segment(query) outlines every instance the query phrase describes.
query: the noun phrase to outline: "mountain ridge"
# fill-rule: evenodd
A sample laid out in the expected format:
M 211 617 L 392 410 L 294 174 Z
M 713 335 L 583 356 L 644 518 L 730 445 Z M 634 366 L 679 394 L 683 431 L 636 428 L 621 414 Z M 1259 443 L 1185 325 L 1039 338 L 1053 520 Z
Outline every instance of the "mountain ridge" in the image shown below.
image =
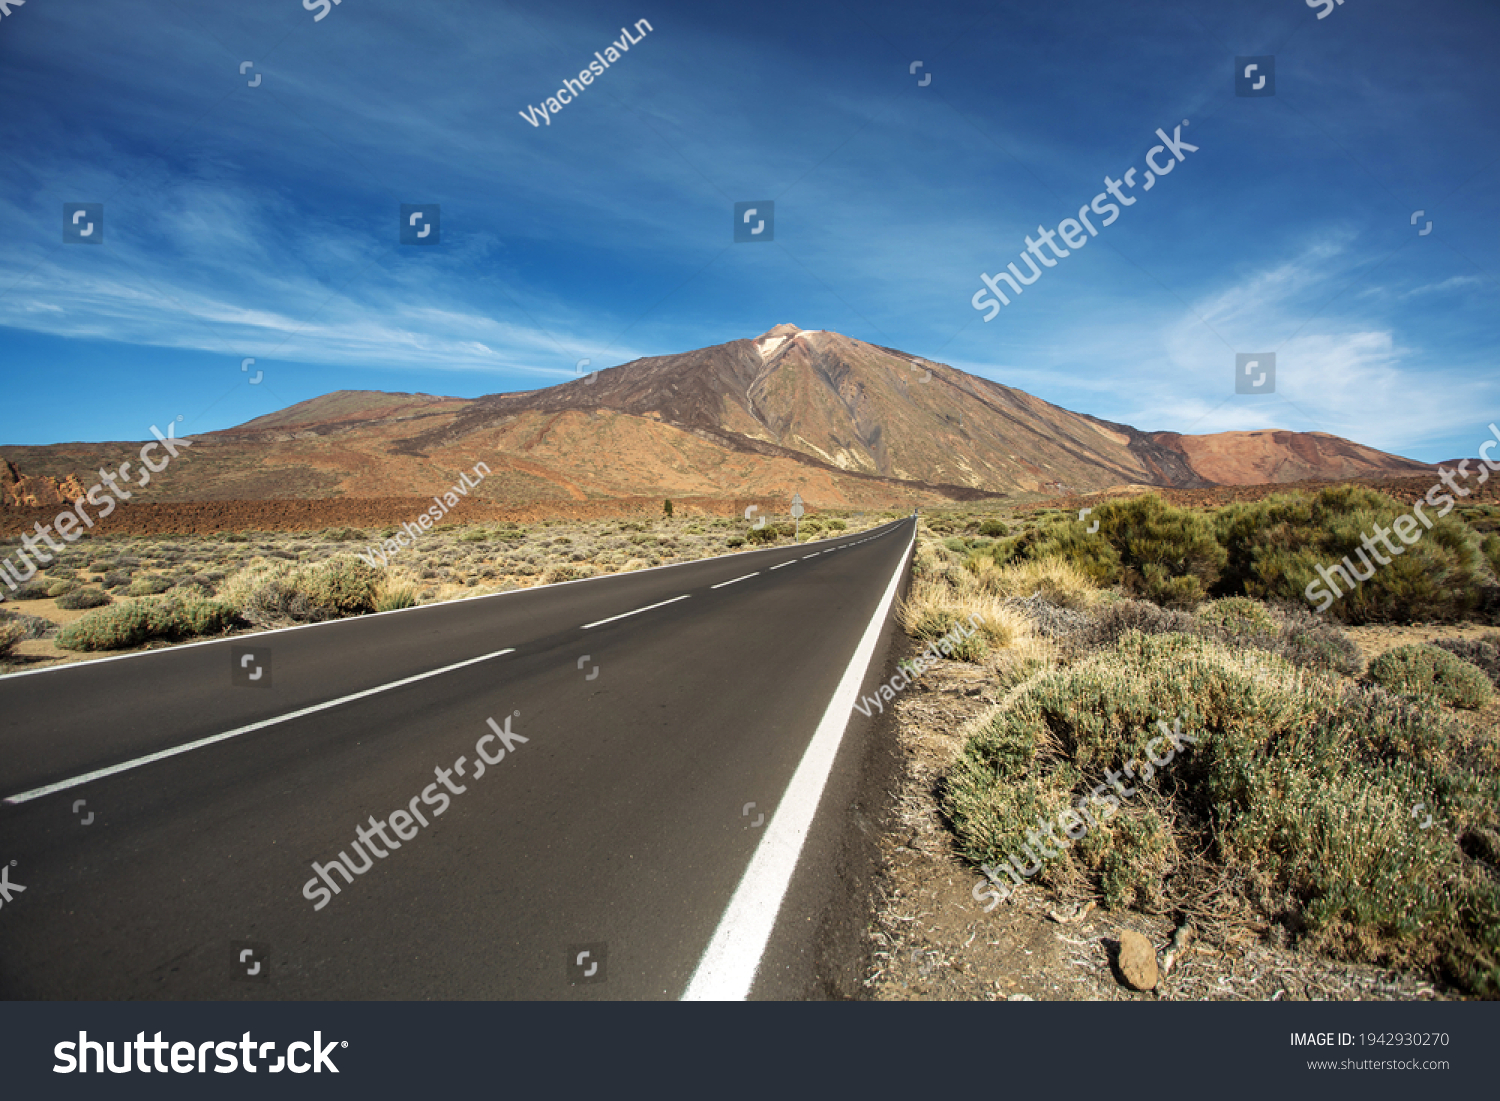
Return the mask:
M 801 494 L 812 505 L 857 507 L 1094 492 L 1132 483 L 1177 488 L 1411 475 L 1434 468 L 1328 434 L 1270 429 L 1202 435 L 1149 431 L 1068 410 L 1013 387 L 923 357 L 831 332 L 782 323 L 753 338 L 636 360 L 551 387 L 470 398 L 346 389 L 315 397 L 228 429 L 193 436 L 196 445 L 140 495 L 151 501 L 400 496 L 434 491 L 479 460 L 493 468 L 483 494 L 495 501 L 593 500 L 658 496 L 753 497 Z M 9 506 L 59 502 L 96 480 L 88 473 L 135 444 L 62 444 L 0 449 L 0 501 Z

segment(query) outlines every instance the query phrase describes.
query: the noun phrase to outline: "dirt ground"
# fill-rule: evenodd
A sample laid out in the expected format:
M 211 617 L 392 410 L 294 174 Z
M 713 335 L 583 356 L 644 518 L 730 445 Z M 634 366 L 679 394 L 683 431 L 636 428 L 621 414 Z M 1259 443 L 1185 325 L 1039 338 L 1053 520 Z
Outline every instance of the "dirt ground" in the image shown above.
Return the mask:
M 1131 911 L 1111 912 L 1101 908 L 1063 909 L 1044 887 L 1028 883 L 988 914 L 971 893 L 982 878 L 957 855 L 953 836 L 940 819 L 936 798 L 937 782 L 964 745 L 963 727 L 997 701 L 998 684 L 992 671 L 950 660 L 923 675 L 892 704 L 905 766 L 888 830 L 882 840 L 881 898 L 871 924 L 871 966 L 864 984 L 869 997 L 879 1000 L 1446 1000 L 1461 996 L 1424 976 L 1328 960 L 1269 943 L 1255 930 L 1223 943 L 1191 938 L 1152 992 L 1139 992 L 1126 985 L 1117 964 L 1121 934 L 1129 929 L 1144 935 L 1162 963 L 1175 930 L 1172 922 Z M 1493 627 L 1358 627 L 1348 632 L 1368 658 L 1402 643 L 1485 634 Z M 1494 708 L 1475 718 L 1500 726 L 1500 711 Z

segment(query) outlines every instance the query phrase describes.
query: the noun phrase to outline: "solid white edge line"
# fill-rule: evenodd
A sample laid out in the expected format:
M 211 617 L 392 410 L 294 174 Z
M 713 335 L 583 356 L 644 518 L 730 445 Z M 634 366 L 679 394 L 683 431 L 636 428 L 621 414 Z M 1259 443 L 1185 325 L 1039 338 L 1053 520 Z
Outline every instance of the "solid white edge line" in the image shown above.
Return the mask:
M 760 571 L 754 572 L 734 579 L 710 586 L 711 589 L 716 589 L 728 586 L 751 577 L 758 576 Z
M 688 598 L 690 594 L 684 594 L 677 597 L 630 611 L 582 626 L 582 629 L 587 629 L 612 622 Z
M 748 997 L 845 731 L 852 719 L 853 707 L 893 603 L 915 538 L 915 528 L 907 548 L 897 565 L 880 604 L 860 640 L 799 763 L 683 995 L 682 1000 L 743 1000 Z
M 5 798 L 0 803 L 17 805 L 98 779 L 124 772 L 138 767 L 314 713 L 513 652 L 514 647 L 502 650 L 402 679 L 333 700 L 318 704 L 144 756 L 139 758 Z
M 341 624 L 366 621 L 383 616 L 393 616 L 419 612 L 455 604 L 489 600 L 581 584 L 694 565 L 719 559 L 776 552 L 779 548 L 772 547 L 749 551 L 733 552 L 622 573 L 605 574 L 479 596 L 462 597 L 399 609 L 262 631 L 251 631 L 131 653 L 92 658 L 36 669 L 0 674 L 0 683 L 17 678 L 88 668 L 106 663 L 154 657 L 183 650 L 265 637 L 277 634 L 331 627 Z

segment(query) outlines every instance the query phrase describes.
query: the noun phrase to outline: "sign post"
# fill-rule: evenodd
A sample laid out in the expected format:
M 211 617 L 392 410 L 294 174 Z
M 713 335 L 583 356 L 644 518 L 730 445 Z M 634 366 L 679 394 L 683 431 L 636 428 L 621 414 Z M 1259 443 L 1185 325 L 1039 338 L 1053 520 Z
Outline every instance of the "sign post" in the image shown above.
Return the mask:
M 803 502 L 799 494 L 794 494 L 790 512 L 794 519 L 794 542 L 797 542 L 800 529 L 800 518 L 805 511 Z

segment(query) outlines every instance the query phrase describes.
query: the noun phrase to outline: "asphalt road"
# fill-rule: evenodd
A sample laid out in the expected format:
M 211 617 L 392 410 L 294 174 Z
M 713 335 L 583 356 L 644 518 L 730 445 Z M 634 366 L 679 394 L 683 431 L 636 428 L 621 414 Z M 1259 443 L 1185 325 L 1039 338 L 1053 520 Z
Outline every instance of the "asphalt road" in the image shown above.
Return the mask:
M 872 722 L 849 709 L 848 692 L 880 678 L 888 606 L 908 555 L 914 525 L 904 521 L 853 536 L 0 678 L 0 875 L 0 997 L 77 999 L 475 999 L 796 997 L 808 994 L 808 929 L 824 891 L 794 879 L 828 871 L 839 832 L 822 780 Z M 343 853 L 374 866 L 358 877 L 312 871 Z M 360 826 L 382 856 L 353 848 Z

